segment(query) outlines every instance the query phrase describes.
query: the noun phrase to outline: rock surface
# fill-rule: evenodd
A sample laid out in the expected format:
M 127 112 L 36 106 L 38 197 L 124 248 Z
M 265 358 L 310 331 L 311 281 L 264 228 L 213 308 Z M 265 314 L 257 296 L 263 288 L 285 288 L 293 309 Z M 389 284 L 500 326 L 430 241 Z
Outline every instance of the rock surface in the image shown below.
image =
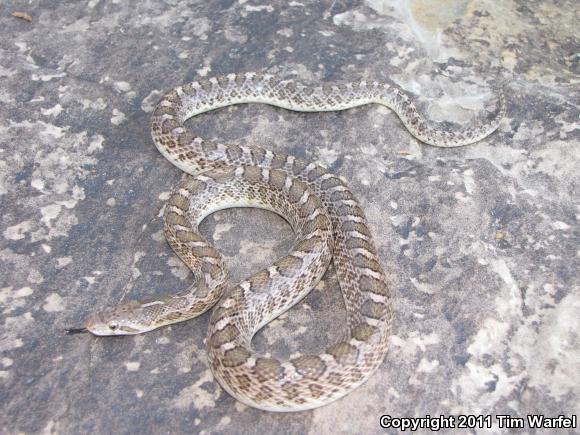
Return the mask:
M 386 433 L 379 426 L 380 415 L 405 416 L 476 414 L 524 416 L 537 413 L 549 416 L 580 414 L 579 263 L 579 48 L 576 2 L 527 0 L 268 1 L 238 0 L 141 2 L 132 1 L 7 2 L 0 7 L 0 274 L 0 351 L 0 427 L 3 433 Z M 504 86 L 509 111 L 498 132 L 478 144 L 458 149 L 439 149 L 416 142 L 388 109 L 370 105 L 345 112 L 304 114 L 256 105 L 225 108 L 190 121 L 189 127 L 205 137 L 284 150 L 320 162 L 345 177 L 365 208 L 395 297 L 395 324 L 390 349 L 382 366 L 366 385 L 336 403 L 312 412 L 282 415 L 262 412 L 240 405 L 216 384 L 207 366 L 204 342 L 208 316 L 141 336 L 113 339 L 62 335 L 65 327 L 77 324 L 98 306 L 184 289 L 191 277 L 164 241 L 159 211 L 180 174 L 153 146 L 149 133 L 149 113 L 164 91 L 194 78 L 237 71 L 267 71 L 313 83 L 389 78 L 417 96 L 420 109 L 433 121 L 469 126 L 495 107 L 491 88 Z M 293 235 L 281 218 L 256 210 L 229 210 L 208 218 L 203 231 L 225 254 L 235 280 L 261 269 L 289 250 Z M 331 274 L 303 303 L 261 331 L 254 341 L 258 349 L 286 357 L 301 349 L 318 350 L 342 332 L 334 325 L 344 319 L 340 294 Z M 11 15 L 12 11 L 29 13 L 32 22 Z M 493 419 L 494 428 L 482 432 L 505 433 Z

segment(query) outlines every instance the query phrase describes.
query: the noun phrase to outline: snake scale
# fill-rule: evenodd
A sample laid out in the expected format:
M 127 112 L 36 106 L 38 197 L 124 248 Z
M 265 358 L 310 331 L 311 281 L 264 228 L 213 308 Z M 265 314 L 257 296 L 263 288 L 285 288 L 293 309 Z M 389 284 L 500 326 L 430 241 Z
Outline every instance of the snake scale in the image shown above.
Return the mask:
M 392 83 L 360 81 L 330 86 L 308 87 L 291 80 L 281 80 L 272 74 L 244 73 L 199 80 L 176 88 L 164 96 L 153 112 L 151 126 L 153 140 L 159 150 L 169 161 L 188 174 L 175 189 L 165 207 L 164 232 L 171 247 L 194 273 L 194 284 L 184 292 L 145 302 L 129 302 L 105 309 L 89 317 L 84 326 L 70 332 L 89 331 L 96 335 L 121 335 L 136 334 L 195 317 L 217 304 L 211 315 L 207 341 L 209 365 L 215 377 L 227 392 L 245 404 L 268 411 L 294 411 L 310 409 L 332 402 L 358 387 L 379 367 L 385 354 L 392 321 L 391 295 L 362 208 L 343 180 L 315 163 L 252 146 L 225 145 L 197 137 L 184 127 L 184 122 L 192 116 L 221 107 L 243 103 L 264 103 L 296 111 L 335 111 L 372 103 L 384 104 L 395 112 L 412 135 L 423 142 L 442 147 L 462 146 L 480 140 L 495 130 L 504 114 L 503 97 L 499 97 L 499 108 L 494 118 L 478 127 L 458 132 L 450 132 L 432 127 L 423 119 L 407 95 Z M 288 255 L 237 285 L 229 285 L 227 270 L 221 255 L 199 232 L 198 225 L 208 214 L 229 207 L 258 207 L 278 213 L 290 223 L 296 235 L 295 245 Z M 251 346 L 252 337 L 262 327 L 302 299 L 320 280 L 332 259 L 347 311 L 346 331 L 341 339 L 318 354 L 301 355 L 286 361 L 257 353 Z

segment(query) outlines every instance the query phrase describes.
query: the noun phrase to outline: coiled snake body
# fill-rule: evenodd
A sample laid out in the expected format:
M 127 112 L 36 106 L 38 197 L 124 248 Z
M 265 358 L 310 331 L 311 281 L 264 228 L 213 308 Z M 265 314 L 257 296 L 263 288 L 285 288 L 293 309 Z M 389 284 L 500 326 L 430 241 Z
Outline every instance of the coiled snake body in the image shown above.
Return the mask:
M 232 104 L 258 102 L 300 111 L 325 111 L 345 109 L 369 103 L 383 104 L 394 110 L 410 132 L 421 141 L 443 147 L 459 146 L 477 141 L 494 131 L 503 115 L 502 99 L 496 118 L 485 125 L 462 132 L 446 132 L 430 127 L 421 117 L 405 93 L 393 85 L 379 82 L 359 82 L 323 87 L 305 87 L 291 80 L 281 80 L 269 75 L 247 73 L 201 80 L 176 88 L 163 97 L 152 115 L 152 136 L 160 152 L 175 165 L 189 174 L 177 186 L 165 208 L 165 235 L 172 248 L 193 272 L 196 281 L 187 291 L 157 300 L 127 303 L 101 311 L 86 320 L 86 329 L 97 335 L 122 335 L 139 333 L 197 316 L 218 303 L 211 316 L 207 342 L 210 367 L 220 384 L 237 399 L 253 407 L 274 411 L 294 411 L 315 408 L 340 398 L 361 384 L 377 369 L 385 355 L 392 317 L 391 298 L 363 211 L 354 196 L 342 180 L 316 164 L 261 148 L 220 144 L 197 137 L 184 127 L 184 121 L 197 114 Z M 207 215 L 223 208 L 246 206 L 264 208 L 278 213 L 290 223 L 297 236 L 296 244 L 288 255 L 238 285 L 228 287 L 226 267 L 220 253 L 198 232 L 198 225 Z M 299 356 L 286 361 L 259 354 L 251 348 L 252 336 L 263 326 L 301 300 L 319 281 L 332 258 L 347 310 L 346 332 L 342 339 L 319 354 Z

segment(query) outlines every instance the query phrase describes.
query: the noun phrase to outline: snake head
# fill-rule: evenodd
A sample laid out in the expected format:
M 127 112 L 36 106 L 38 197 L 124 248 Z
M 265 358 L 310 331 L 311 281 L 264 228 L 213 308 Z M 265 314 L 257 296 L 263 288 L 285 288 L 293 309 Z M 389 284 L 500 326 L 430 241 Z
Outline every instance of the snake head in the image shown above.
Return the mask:
M 101 336 L 134 335 L 156 329 L 152 326 L 145 305 L 136 301 L 132 301 L 112 307 L 106 308 L 92 315 L 85 321 L 84 326 L 88 331 L 95 335 Z

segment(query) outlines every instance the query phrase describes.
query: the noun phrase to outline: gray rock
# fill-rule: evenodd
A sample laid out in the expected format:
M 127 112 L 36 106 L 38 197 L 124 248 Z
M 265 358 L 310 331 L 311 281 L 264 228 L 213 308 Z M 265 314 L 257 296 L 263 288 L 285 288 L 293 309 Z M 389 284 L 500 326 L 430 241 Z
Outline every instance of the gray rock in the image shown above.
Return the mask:
M 501 433 L 495 415 L 579 414 L 580 348 L 577 329 L 579 308 L 579 62 L 575 1 L 395 1 L 329 2 L 284 1 L 50 2 L 25 3 L 8 0 L 0 10 L 0 208 L 0 300 L 2 329 L 0 333 L 0 425 L 3 433 L 386 433 L 379 426 L 380 415 L 405 416 L 477 414 L 493 415 L 494 432 Z M 204 341 L 208 316 L 132 338 L 100 339 L 87 335 L 65 336 L 62 331 L 102 305 L 184 289 L 191 278 L 164 241 L 159 211 L 181 173 L 159 154 L 150 140 L 148 116 L 163 92 L 196 77 L 237 71 L 267 71 L 312 83 L 389 78 L 417 96 L 418 105 L 428 118 L 455 128 L 483 120 L 494 106 L 492 87 L 504 86 L 509 111 L 498 132 L 478 144 L 458 149 L 439 149 L 416 142 L 387 108 L 369 106 L 338 113 L 307 114 L 254 105 L 225 108 L 190 121 L 189 127 L 205 137 L 247 144 L 257 144 L 319 161 L 347 179 L 365 207 L 395 298 L 395 320 L 391 346 L 383 365 L 367 384 L 336 403 L 312 412 L 284 415 L 261 412 L 239 404 L 218 386 L 207 366 Z M 235 280 L 243 278 L 284 254 L 292 244 L 291 230 L 280 218 L 257 210 L 227 210 L 207 219 L 203 230 L 225 254 Z M 340 293 L 332 274 L 302 303 L 257 334 L 256 348 L 284 357 L 302 349 L 317 351 L 342 332 L 334 325 L 344 318 Z M 32 23 L 10 15 L 18 10 L 32 15 Z

